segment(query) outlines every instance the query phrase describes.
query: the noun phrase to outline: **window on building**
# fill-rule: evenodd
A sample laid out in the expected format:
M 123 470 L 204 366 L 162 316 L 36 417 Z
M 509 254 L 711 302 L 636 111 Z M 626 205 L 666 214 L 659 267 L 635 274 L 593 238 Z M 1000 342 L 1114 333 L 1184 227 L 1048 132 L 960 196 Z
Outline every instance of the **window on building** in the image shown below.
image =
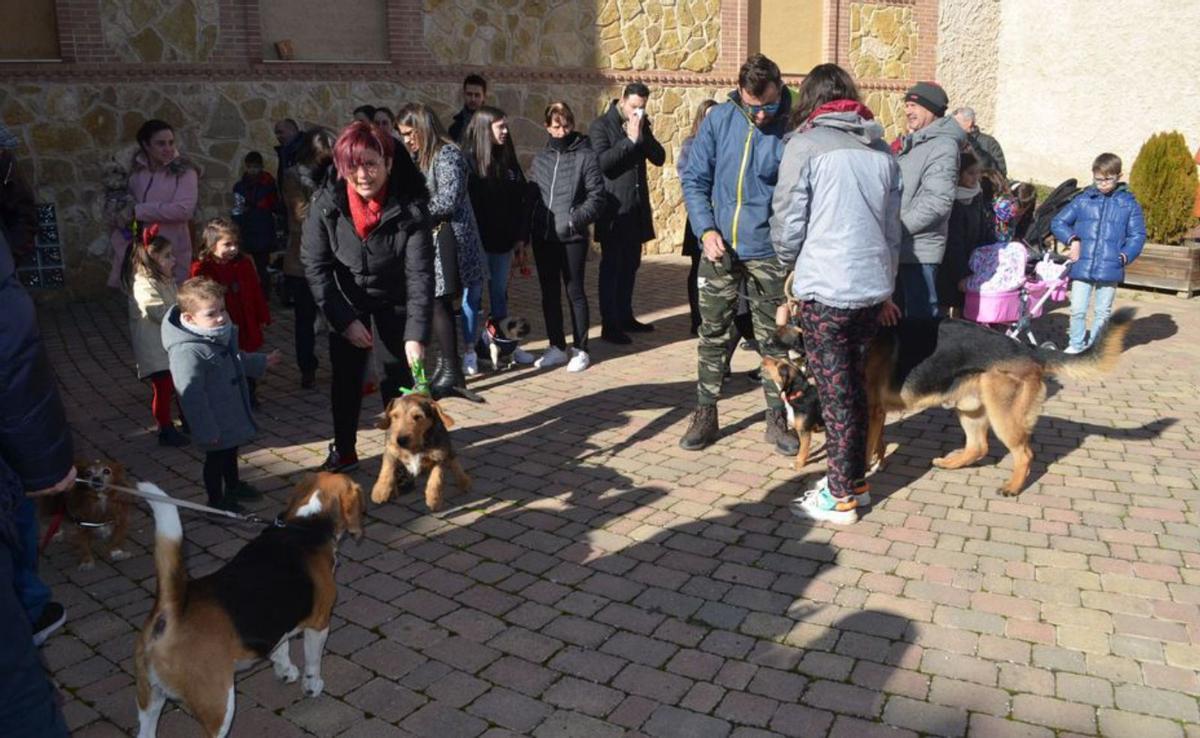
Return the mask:
M 0 25 L 0 60 L 11 61 L 56 60 L 60 58 L 55 4 L 53 0 L 22 0 L 18 2 L 4 2 L 3 21 Z
M 748 0 L 749 53 L 763 53 L 777 63 L 784 74 L 806 74 L 811 68 L 824 61 L 825 24 L 823 7 L 825 0 Z
M 386 0 L 343 0 L 335 3 L 328 0 L 260 0 L 260 19 L 264 60 L 275 60 L 351 62 L 388 60 L 388 33 L 386 13 Z

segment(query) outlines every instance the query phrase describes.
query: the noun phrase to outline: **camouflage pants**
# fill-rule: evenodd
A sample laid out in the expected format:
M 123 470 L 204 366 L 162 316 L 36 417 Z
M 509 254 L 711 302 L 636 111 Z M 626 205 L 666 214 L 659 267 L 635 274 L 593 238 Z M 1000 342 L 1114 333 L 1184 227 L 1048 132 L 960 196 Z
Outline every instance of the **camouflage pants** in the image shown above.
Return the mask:
M 756 339 L 764 355 L 786 358 L 786 350 L 773 339 L 775 331 L 775 310 L 783 301 L 784 269 L 775 258 L 741 261 L 735 255 L 714 263 L 702 257 L 697 278 L 701 324 L 699 329 L 698 362 L 698 405 L 715 405 L 719 397 L 724 373 L 725 351 L 738 300 L 738 290 L 743 289 L 748 301 Z M 777 385 L 763 374 L 762 383 L 767 407 L 775 409 L 783 409 Z

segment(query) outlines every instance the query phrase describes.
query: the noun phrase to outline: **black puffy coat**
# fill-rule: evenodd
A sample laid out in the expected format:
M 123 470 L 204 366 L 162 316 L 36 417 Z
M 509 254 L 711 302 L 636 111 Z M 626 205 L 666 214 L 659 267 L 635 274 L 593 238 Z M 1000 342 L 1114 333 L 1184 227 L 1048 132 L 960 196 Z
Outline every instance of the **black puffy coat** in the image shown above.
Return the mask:
M 531 231 L 536 241 L 564 243 L 588 239 L 587 227 L 598 219 L 604 205 L 604 183 L 595 152 L 591 148 L 586 136 L 574 132 L 562 139 L 550 139 L 544 148 L 535 155 L 531 168 L 531 176 L 540 196 L 534 201 Z
M 648 118 L 644 123 L 640 140 L 635 144 L 626 134 L 618 103 L 614 99 L 605 113 L 591 124 L 589 131 L 590 144 L 596 155 L 604 178 L 605 196 L 605 208 L 595 223 L 595 236 L 601 242 L 609 240 L 642 243 L 654 238 L 655 234 L 647 178 L 647 162 L 660 167 L 665 163 L 665 149 L 655 138 Z
M 301 260 L 315 300 L 335 331 L 342 332 L 357 318 L 381 309 L 400 308 L 406 315 L 405 340 L 427 341 L 434 293 L 434 248 L 427 211 L 428 194 L 423 176 L 409 157 L 399 153 L 394 159 L 389 179 L 387 201 L 379 223 L 364 241 L 356 233 L 350 211 L 346 180 L 336 176 L 318 191 L 311 202 L 303 227 L 301 243 Z
M 483 247 L 485 252 L 499 254 L 509 253 L 517 241 L 529 241 L 530 193 L 529 184 L 519 164 L 515 162 L 502 176 L 480 177 L 472 165 L 472 160 L 468 156 L 467 161 L 470 168 L 468 191 Z
M 960 281 L 970 275 L 969 262 L 970 254 L 979 246 L 995 241 L 993 212 L 990 199 L 982 192 L 966 203 L 956 200 L 952 207 L 948 227 L 946 249 L 936 278 L 936 292 L 940 303 L 945 306 L 963 307 L 965 296 L 958 286 Z
M 32 300 L 16 276 L 13 257 L 6 238 L 0 232 L 0 538 L 12 540 L 13 513 L 26 492 L 52 487 L 66 475 L 74 462 L 73 440 L 67 422 L 55 375 L 51 367 L 39 332 Z

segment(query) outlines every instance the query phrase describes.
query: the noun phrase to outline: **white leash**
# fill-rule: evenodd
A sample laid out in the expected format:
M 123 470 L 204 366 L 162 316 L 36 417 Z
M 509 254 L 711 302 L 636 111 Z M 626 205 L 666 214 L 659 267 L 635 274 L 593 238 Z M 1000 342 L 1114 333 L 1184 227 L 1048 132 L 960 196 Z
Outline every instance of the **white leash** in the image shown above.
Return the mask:
M 164 503 L 206 514 L 220 516 L 240 522 L 262 525 L 274 525 L 282 528 L 283 524 L 277 517 L 273 520 L 267 520 L 253 513 L 246 514 L 234 512 L 171 497 L 144 493 L 137 489 L 109 484 L 99 481 L 94 482 L 77 478 L 75 483 L 93 488 L 99 491 L 107 489 L 150 501 Z

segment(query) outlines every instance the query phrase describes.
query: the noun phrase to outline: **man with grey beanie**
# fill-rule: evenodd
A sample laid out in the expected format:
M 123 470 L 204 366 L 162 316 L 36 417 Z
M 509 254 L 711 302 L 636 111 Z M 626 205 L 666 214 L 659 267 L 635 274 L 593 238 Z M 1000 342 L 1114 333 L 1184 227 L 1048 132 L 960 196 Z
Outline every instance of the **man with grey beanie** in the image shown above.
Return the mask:
M 936 292 L 936 275 L 945 251 L 948 225 L 958 178 L 959 153 L 967 136 L 954 119 L 944 117 L 948 103 L 946 92 L 934 82 L 919 82 L 906 92 L 904 106 L 909 133 L 898 141 L 897 155 L 903 182 L 901 209 L 902 233 L 900 263 L 894 300 L 906 318 L 932 318 L 938 315 L 938 298 Z

